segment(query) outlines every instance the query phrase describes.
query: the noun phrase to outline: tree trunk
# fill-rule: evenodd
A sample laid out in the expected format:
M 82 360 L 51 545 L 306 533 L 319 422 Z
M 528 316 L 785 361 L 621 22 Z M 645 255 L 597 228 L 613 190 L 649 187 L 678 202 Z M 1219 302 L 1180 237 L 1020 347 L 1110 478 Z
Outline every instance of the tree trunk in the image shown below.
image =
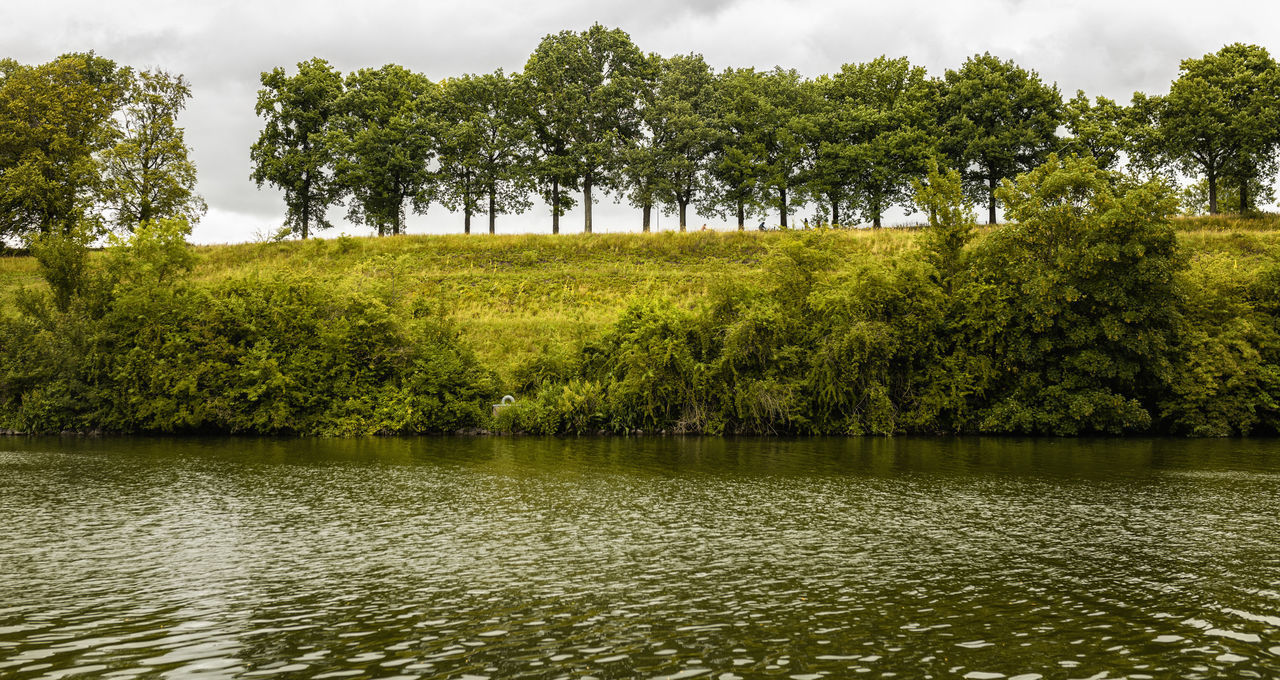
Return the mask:
M 685 231 L 687 226 L 687 211 L 688 201 L 685 199 L 678 199 L 679 207 L 679 222 L 681 231 Z
M 559 214 L 560 192 L 558 179 L 553 179 L 552 194 L 552 209 L 553 215 L 552 234 L 559 234 Z
M 837 195 L 831 191 L 828 195 L 832 209 L 832 226 L 838 227 L 840 225 L 839 208 L 839 203 Z
M 584 210 L 584 233 L 588 234 L 592 233 L 592 177 L 590 171 L 584 175 L 583 182 Z
M 1240 196 L 1239 205 L 1239 212 L 1241 216 L 1247 215 L 1249 205 L 1248 182 L 1248 178 L 1242 178 L 1240 181 L 1239 192 Z
M 304 182 L 303 191 L 303 199 L 302 222 L 301 237 L 304 241 L 308 236 L 308 229 L 310 218 L 310 197 L 309 192 L 310 184 L 309 180 Z
M 787 216 L 787 197 L 785 188 L 779 187 L 780 209 L 780 226 L 784 228 L 788 227 Z
M 464 234 L 470 235 L 471 231 L 471 208 L 464 205 Z
M 1215 167 L 1207 170 L 1207 179 L 1209 195 L 1209 211 L 1210 215 L 1218 215 L 1218 209 L 1217 202 L 1216 171 Z
M 650 202 L 646 201 L 642 207 L 642 229 L 644 233 L 649 233 L 651 230 L 651 218 L 652 206 Z
M 491 186 L 488 193 L 489 204 L 488 207 L 488 226 L 490 235 L 495 235 L 496 209 L 496 191 L 495 187 Z
M 996 199 L 995 195 L 996 183 L 996 178 L 993 174 L 988 177 L 989 191 L 988 203 L 989 211 L 989 220 L 988 224 L 992 225 L 996 225 Z
M 738 231 L 745 231 L 745 213 L 743 200 L 738 199 L 736 207 L 736 212 L 738 227 Z
M 879 198 L 873 202 L 872 208 L 873 210 L 873 228 L 881 228 L 882 224 L 882 217 Z

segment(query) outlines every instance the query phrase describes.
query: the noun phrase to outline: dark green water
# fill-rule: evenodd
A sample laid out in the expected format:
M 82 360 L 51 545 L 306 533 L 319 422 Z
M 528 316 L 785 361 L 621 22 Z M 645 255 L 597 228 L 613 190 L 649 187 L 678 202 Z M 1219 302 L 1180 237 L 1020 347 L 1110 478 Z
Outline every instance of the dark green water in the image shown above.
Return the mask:
M 672 677 L 1133 678 L 1280 677 L 1280 441 L 865 440 L 747 441 L 655 439 L 412 439 L 347 441 L 67 439 L 0 439 L 0 676 L 6 679 L 81 677 L 492 678 Z

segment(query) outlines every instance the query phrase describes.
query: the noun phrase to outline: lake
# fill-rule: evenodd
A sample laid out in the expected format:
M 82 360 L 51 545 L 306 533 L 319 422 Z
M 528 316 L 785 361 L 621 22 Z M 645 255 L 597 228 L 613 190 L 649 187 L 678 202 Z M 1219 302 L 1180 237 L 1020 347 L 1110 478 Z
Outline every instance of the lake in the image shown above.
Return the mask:
M 0 678 L 694 678 L 1143 678 L 1280 677 L 1280 440 L 985 439 L 418 438 L 357 440 L 70 438 L 0 438 Z

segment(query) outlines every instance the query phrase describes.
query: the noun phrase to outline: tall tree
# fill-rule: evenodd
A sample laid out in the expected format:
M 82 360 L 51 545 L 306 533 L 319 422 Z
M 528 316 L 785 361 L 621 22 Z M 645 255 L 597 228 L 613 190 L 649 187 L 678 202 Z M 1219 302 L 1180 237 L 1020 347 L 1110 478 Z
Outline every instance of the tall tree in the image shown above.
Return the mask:
M 763 98 L 762 74 L 750 68 L 727 69 L 716 77 L 712 109 L 716 135 L 709 166 L 710 186 L 703 199 L 703 208 L 712 213 L 734 215 L 739 231 L 744 229 L 747 212 L 760 204 L 761 187 L 765 163 L 764 127 L 767 108 Z
M 687 230 L 688 208 L 705 189 L 707 162 L 714 148 L 717 132 L 713 113 L 715 77 L 701 55 L 689 54 L 664 59 L 654 54 L 656 80 L 642 94 L 642 118 L 644 126 L 642 137 L 624 152 L 624 174 L 632 203 L 642 208 L 642 229 L 650 231 L 652 207 L 657 203 L 664 203 L 674 208 L 681 231 Z
M 347 76 L 346 90 L 338 102 L 329 143 L 333 151 L 337 184 L 351 196 L 347 215 L 353 222 L 375 227 L 379 235 L 400 234 L 404 229 L 406 204 L 419 214 L 425 213 L 432 198 L 433 174 L 429 166 L 435 155 L 437 85 L 425 77 L 392 63 L 377 69 L 362 69 Z
M 297 64 L 297 73 L 291 76 L 279 67 L 261 74 L 256 111 L 266 122 L 257 142 L 251 147 L 250 156 L 254 166 L 251 176 L 260 188 L 266 182 L 284 191 L 286 208 L 285 225 L 305 240 L 313 228 L 328 228 L 332 226 L 326 216 L 326 210 L 340 199 L 341 189 L 334 177 L 332 158 L 327 140 L 330 133 L 330 124 L 343 89 L 342 75 L 322 59 L 315 58 Z
M 646 121 L 654 136 L 658 152 L 657 175 L 657 191 L 660 198 L 675 206 L 680 228 L 684 230 L 688 223 L 688 209 L 705 189 L 707 166 L 714 150 L 717 137 L 714 114 L 715 100 L 715 76 L 700 54 L 674 56 L 664 60 L 654 90 L 655 98 L 645 113 Z
M 498 71 L 491 74 L 465 76 L 445 81 L 441 87 L 439 108 L 442 128 L 439 132 L 440 198 L 451 209 L 462 209 L 464 213 L 464 231 L 470 233 L 471 214 L 487 209 L 489 234 L 495 233 L 496 215 L 528 209 L 532 178 L 527 170 L 530 160 L 530 134 L 525 124 L 524 99 L 519 82 Z
M 190 224 L 197 222 L 207 209 L 203 199 L 195 193 L 196 167 L 190 159 L 182 128 L 177 125 L 177 117 L 191 95 L 190 84 L 181 74 L 176 75 L 160 70 L 138 72 L 130 86 L 122 117 L 123 135 L 119 142 L 103 154 L 106 176 L 104 199 L 114 210 L 114 219 L 118 228 L 132 232 L 139 224 L 158 219 L 179 218 Z
M 1027 71 L 1011 61 L 1003 61 L 987 53 L 969 58 L 958 70 L 948 70 L 945 75 L 944 93 L 940 105 L 940 120 L 944 136 L 944 149 L 964 178 L 972 197 L 987 202 L 989 223 L 996 223 L 997 198 L 995 190 L 1001 181 L 1038 166 L 1055 147 L 1057 129 L 1062 120 L 1061 97 L 1056 85 L 1045 85 L 1034 71 Z
M 1248 186 L 1266 171 L 1274 173 L 1277 151 L 1280 145 L 1280 67 L 1263 47 L 1236 43 L 1198 59 L 1187 59 L 1182 62 L 1179 76 L 1160 103 L 1157 126 L 1164 153 L 1184 172 L 1203 175 L 1207 183 L 1210 214 L 1218 213 L 1217 187 L 1220 180 L 1227 176 L 1237 185 L 1241 211 L 1246 212 L 1251 204 Z
M 819 96 L 808 118 L 812 122 L 807 134 L 813 148 L 814 166 L 810 177 L 815 193 L 824 196 L 832 207 L 832 221 L 840 224 L 840 208 L 846 205 L 879 228 L 886 208 L 909 200 L 912 180 L 924 175 L 927 159 L 935 152 L 929 130 L 932 114 L 929 82 L 922 67 L 912 67 L 906 58 L 890 59 L 882 56 L 868 63 L 844 65 L 839 73 L 815 81 Z
M 524 73 L 530 89 L 534 126 L 542 142 L 545 162 L 542 173 L 553 181 L 553 203 L 559 202 L 558 189 L 563 180 L 580 180 L 584 210 L 584 231 L 592 232 L 593 192 L 595 188 L 618 188 L 621 184 L 618 172 L 619 150 L 640 134 L 639 91 L 648 75 L 649 61 L 624 31 L 596 25 L 583 32 L 564 31 L 544 38 L 525 65 Z M 553 204 L 553 216 L 559 211 Z
M 804 115 L 813 108 L 814 92 L 800 77 L 796 70 L 777 68 L 764 73 L 758 82 L 761 87 L 758 112 L 759 139 L 763 153 L 759 178 L 767 194 L 767 202 L 779 211 L 779 223 L 784 228 L 788 226 L 788 216 L 795 206 L 803 203 L 804 177 L 811 161 L 804 143 Z
M 102 170 L 98 155 L 115 143 L 119 133 L 113 117 L 128 87 L 130 71 L 90 52 L 86 54 L 67 54 L 45 64 L 28 67 L 9 60 L 0 69 L 0 237 L 56 232 L 69 234 L 97 205 L 101 190 Z

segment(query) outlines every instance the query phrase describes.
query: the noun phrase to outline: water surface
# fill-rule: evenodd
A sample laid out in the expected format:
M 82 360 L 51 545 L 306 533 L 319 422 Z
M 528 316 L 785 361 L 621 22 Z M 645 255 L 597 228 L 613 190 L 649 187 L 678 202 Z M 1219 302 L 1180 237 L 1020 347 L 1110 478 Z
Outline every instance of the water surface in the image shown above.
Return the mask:
M 871 439 L 860 440 L 562 439 L 216 440 L 0 438 L 0 677 L 7 678 L 587 678 L 671 677 L 1136 678 L 1280 677 L 1280 441 Z

